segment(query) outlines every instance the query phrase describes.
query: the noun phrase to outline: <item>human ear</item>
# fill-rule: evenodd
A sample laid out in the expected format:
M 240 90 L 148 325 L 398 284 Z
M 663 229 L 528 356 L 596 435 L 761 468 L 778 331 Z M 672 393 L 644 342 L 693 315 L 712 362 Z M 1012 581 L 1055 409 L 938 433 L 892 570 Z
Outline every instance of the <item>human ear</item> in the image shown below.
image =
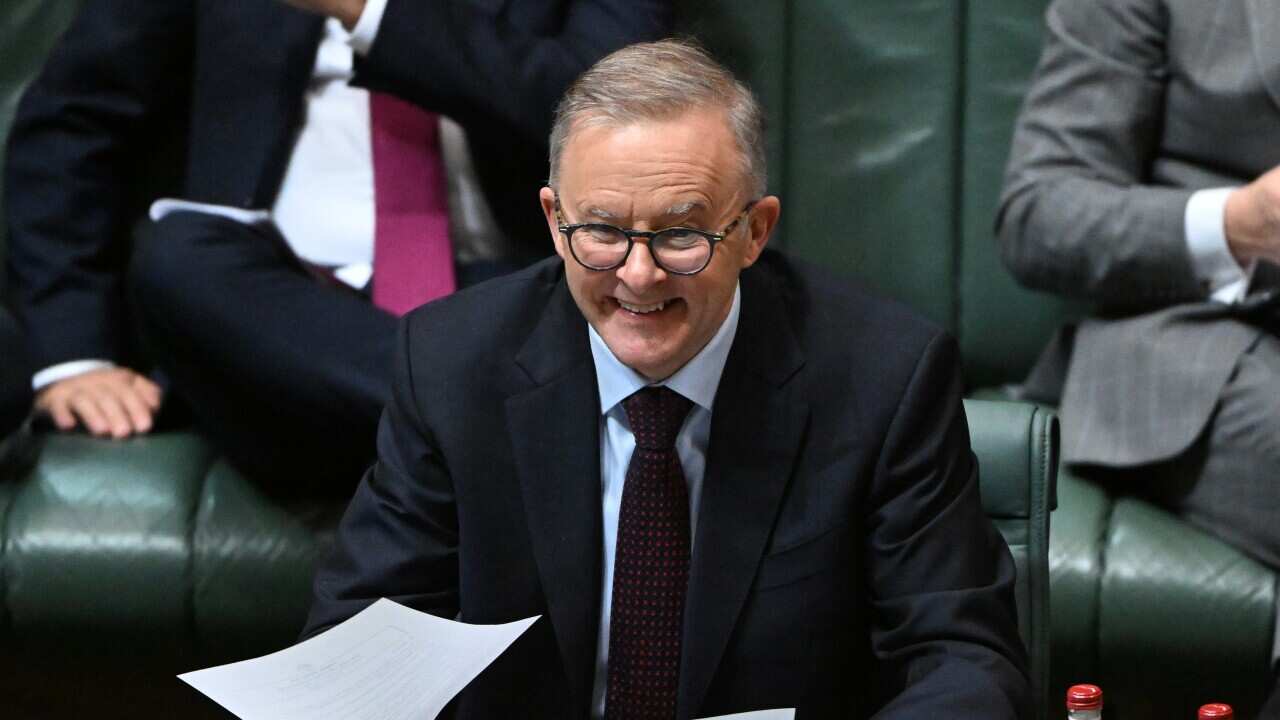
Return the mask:
M 543 187 L 539 193 L 539 199 L 544 215 L 556 252 L 562 259 L 566 259 L 566 249 L 563 244 L 564 240 L 559 230 L 559 222 L 555 212 L 556 204 L 556 191 L 549 187 Z
M 780 201 L 778 197 L 770 195 L 761 199 L 754 204 L 747 220 L 748 230 L 747 244 L 742 259 L 742 268 L 748 267 L 756 261 L 766 245 L 780 217 Z

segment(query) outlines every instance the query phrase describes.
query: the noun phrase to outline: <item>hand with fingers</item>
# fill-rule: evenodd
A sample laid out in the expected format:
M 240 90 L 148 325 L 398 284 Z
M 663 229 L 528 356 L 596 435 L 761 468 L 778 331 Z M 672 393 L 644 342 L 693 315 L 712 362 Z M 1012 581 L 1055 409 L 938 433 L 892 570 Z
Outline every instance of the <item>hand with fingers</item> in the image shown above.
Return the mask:
M 288 4 L 310 12 L 336 18 L 349 30 L 355 25 L 363 11 L 366 0 L 282 0 Z
M 1228 197 L 1224 218 L 1224 229 L 1229 249 L 1240 264 L 1246 267 L 1253 259 L 1263 259 L 1280 264 L 1280 166 L 1268 171 L 1249 184 L 1236 190 Z
M 48 414 L 58 429 L 68 431 L 80 425 L 94 436 L 120 439 L 152 430 L 154 417 L 161 404 L 162 392 L 159 386 L 146 377 L 128 368 L 110 367 L 90 371 L 55 382 L 43 388 L 37 393 L 35 404 L 37 410 Z

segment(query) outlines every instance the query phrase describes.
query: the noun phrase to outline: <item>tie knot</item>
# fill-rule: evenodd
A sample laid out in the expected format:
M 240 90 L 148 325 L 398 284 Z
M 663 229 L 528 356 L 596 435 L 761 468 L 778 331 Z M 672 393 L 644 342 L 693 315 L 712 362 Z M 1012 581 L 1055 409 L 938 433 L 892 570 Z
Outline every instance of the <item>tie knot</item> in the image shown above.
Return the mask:
M 674 447 L 676 437 L 692 405 L 691 401 L 664 386 L 651 387 L 641 389 L 622 401 L 638 448 L 666 450 Z

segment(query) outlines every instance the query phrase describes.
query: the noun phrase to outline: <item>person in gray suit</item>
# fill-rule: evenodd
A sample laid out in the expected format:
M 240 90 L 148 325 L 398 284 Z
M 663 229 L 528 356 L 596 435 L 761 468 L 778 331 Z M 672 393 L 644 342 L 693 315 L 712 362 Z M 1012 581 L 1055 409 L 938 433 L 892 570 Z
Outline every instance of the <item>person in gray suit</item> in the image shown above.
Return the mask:
M 1047 41 L 1016 128 L 996 227 L 1004 262 L 1024 285 L 1093 301 L 1098 313 L 1078 325 L 1060 391 L 1064 460 L 1087 472 L 1133 483 L 1155 500 L 1275 569 L 1280 566 L 1280 347 L 1277 333 L 1276 287 L 1268 287 L 1266 263 L 1280 263 L 1280 22 L 1280 4 L 1273 0 L 1053 0 L 1047 11 Z

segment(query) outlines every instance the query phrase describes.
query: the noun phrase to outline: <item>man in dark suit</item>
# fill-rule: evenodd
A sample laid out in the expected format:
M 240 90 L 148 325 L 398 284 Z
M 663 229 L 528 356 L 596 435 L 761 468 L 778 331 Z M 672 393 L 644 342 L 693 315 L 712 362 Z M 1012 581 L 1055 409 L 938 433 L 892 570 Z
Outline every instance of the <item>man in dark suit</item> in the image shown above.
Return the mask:
M 764 248 L 780 214 L 780 199 L 766 194 L 761 114 L 749 91 L 698 48 L 670 41 L 632 46 L 608 56 L 578 80 L 560 103 L 552 136 L 552 176 L 540 199 L 558 257 L 422 308 L 402 320 L 392 396 L 379 429 L 379 461 L 364 477 L 340 527 L 334 553 L 318 573 L 307 634 L 320 632 L 384 596 L 440 616 L 477 624 L 544 616 L 458 698 L 456 718 L 698 717 L 775 707 L 797 707 L 799 718 L 892 717 L 1017 717 L 1028 700 L 1025 655 L 1016 630 L 1011 556 L 982 511 L 963 411 L 956 344 L 945 333 L 897 305 L 870 297 Z M 461 339 L 446 348 L 433 340 L 442 335 Z
M 1063 458 L 1088 473 L 1142 485 L 1155 500 L 1270 566 L 1280 569 L 1279 489 L 1274 480 L 1280 461 L 1280 341 L 1277 337 L 1276 278 L 1260 272 L 1250 293 L 1245 273 L 1258 261 L 1280 263 L 1280 44 L 1280 4 L 1263 0 L 1206 3 L 1195 0 L 1055 0 L 1047 10 L 1047 43 L 1015 132 L 997 227 L 1005 260 L 1020 280 L 1031 287 L 1094 300 L 1101 312 L 1079 324 L 1062 393 Z
M 149 351 L 204 427 L 245 467 L 255 471 L 328 472 L 368 464 L 378 410 L 385 399 L 395 317 L 360 296 L 369 287 L 377 168 L 370 169 L 371 109 L 388 92 L 453 120 L 467 132 L 477 187 L 461 199 L 463 211 L 486 199 L 507 249 L 506 266 L 519 266 L 543 254 L 529 240 L 539 216 L 529 198 L 545 176 L 545 139 L 555 98 L 592 60 L 627 42 L 664 35 L 670 24 L 669 2 L 622 0 L 513 0 L 504 3 L 383 0 L 305 3 L 335 19 L 268 0 L 238 2 L 90 0 L 23 99 L 12 133 L 5 185 L 15 303 L 30 340 L 40 408 L 65 430 L 79 424 L 97 435 L 120 437 L 150 430 L 162 389 L 140 371 L 148 361 L 129 340 L 139 324 Z M 157 194 L 171 197 L 151 207 L 154 220 L 131 240 L 131 225 Z M 183 179 L 155 188 L 139 180 L 166 176 L 156 164 Z M 458 280 L 494 272 L 463 263 Z

